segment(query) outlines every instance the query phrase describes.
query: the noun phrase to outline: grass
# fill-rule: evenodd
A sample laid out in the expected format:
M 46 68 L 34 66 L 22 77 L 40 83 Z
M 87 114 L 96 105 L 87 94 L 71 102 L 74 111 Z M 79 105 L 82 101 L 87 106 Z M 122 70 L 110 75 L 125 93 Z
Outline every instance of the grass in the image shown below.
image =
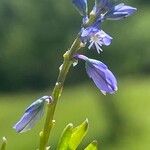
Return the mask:
M 50 143 L 52 145 L 52 149 L 56 149 L 54 147 L 65 125 L 71 122 L 76 126 L 87 118 L 89 119 L 90 128 L 87 136 L 83 142 L 83 146 L 87 145 L 90 142 L 95 139 L 97 139 L 101 148 L 99 149 L 108 150 L 139 150 L 143 149 L 146 150 L 150 148 L 150 116 L 149 118 L 150 110 L 149 108 L 150 104 L 150 79 L 146 78 L 138 78 L 132 79 L 120 80 L 119 86 L 119 90 L 116 95 L 110 96 L 104 96 L 94 87 L 92 83 L 85 84 L 66 88 L 58 105 L 55 116 L 56 124 L 51 134 Z M 24 92 L 20 93 L 0 93 L 0 137 L 6 136 L 8 140 L 7 150 L 32 150 L 37 148 L 39 140 L 38 134 L 43 125 L 41 120 L 38 125 L 33 129 L 26 133 L 20 134 L 16 134 L 12 127 L 16 121 L 20 118 L 25 108 L 35 99 L 41 96 L 45 95 L 49 92 Z

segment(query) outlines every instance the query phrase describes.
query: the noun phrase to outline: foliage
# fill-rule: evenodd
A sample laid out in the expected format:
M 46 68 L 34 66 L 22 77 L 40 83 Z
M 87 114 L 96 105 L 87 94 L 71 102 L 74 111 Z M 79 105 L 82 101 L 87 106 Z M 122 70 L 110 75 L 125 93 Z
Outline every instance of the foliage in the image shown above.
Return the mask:
M 2 139 L 2 144 L 0 150 L 5 150 L 6 148 L 7 140 L 4 136 Z
M 97 141 L 94 141 L 88 145 L 85 149 L 86 150 L 97 150 Z
M 78 146 L 79 145 L 86 134 L 88 129 L 88 120 L 87 120 L 80 125 L 76 127 L 73 127 L 73 124 L 68 124 L 64 130 L 61 137 L 58 145 L 57 150 L 76 150 Z M 85 148 L 85 150 L 97 150 L 97 145 L 96 143 L 98 142 L 94 141 L 96 142 L 92 143 Z

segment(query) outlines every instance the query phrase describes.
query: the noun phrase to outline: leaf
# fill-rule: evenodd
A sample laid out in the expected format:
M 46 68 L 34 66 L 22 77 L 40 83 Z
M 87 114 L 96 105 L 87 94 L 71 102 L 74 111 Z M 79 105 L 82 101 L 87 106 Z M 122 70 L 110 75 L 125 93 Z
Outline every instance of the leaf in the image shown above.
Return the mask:
M 5 150 L 6 148 L 7 140 L 4 136 L 2 139 L 2 144 L 0 150 Z
M 86 135 L 88 128 L 88 119 L 86 119 L 83 123 L 75 128 L 73 128 L 73 129 L 70 141 L 69 142 L 69 149 L 71 150 L 75 150 L 81 142 L 85 135 Z
M 59 141 L 58 145 L 57 150 L 69 150 L 69 143 L 72 133 L 73 127 L 73 123 L 72 125 L 71 123 L 67 125 L 63 131 L 63 132 Z
M 82 124 L 78 126 L 73 128 L 73 124 L 71 124 L 71 123 L 67 125 L 63 131 L 63 132 L 59 141 L 59 143 L 57 149 L 58 150 L 75 150 L 81 142 L 85 135 L 86 135 L 88 128 L 88 120 L 86 119 Z
M 84 150 L 98 150 L 97 143 L 97 141 L 95 140 L 87 146 Z

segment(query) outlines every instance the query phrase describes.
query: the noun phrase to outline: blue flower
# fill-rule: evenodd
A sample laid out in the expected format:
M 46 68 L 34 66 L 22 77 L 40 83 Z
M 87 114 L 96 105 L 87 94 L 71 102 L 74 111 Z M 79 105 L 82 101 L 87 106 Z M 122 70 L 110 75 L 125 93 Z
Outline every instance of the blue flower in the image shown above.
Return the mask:
M 83 55 L 77 54 L 74 56 L 76 59 L 80 59 L 85 61 L 85 63 L 86 71 L 89 77 L 93 80 L 95 84 L 102 93 L 105 94 L 107 93 L 112 94 L 116 92 L 118 88 L 117 87 L 117 81 L 114 75 L 113 74 L 108 68 L 105 64 L 100 61 L 93 59 L 91 59 Z
M 103 17 L 103 15 L 105 15 L 107 11 L 108 11 L 111 6 L 112 8 L 112 4 L 108 1 L 110 0 L 95 0 L 95 4 L 93 8 L 92 13 L 96 15 L 98 17 Z
M 99 29 L 100 28 L 94 25 L 89 27 L 88 27 L 84 29 L 84 27 L 81 31 L 81 41 L 86 44 L 86 43 L 90 43 L 89 44 L 88 48 L 90 49 L 93 48 L 91 47 L 96 48 L 96 49 L 99 54 L 101 50 L 102 51 L 101 47 L 104 46 L 102 45 L 109 46 L 111 44 L 112 38 L 112 37 L 105 33 L 103 30 Z
M 110 0 L 95 0 L 95 6 L 93 8 L 92 13 L 94 13 L 98 19 L 100 19 L 102 22 L 104 19 L 117 20 L 122 19 L 131 15 L 137 10 L 136 8 L 126 5 L 123 3 L 118 4 L 116 5 L 110 2 Z
M 107 19 L 114 20 L 119 20 L 129 16 L 136 12 L 137 9 L 133 7 L 125 5 L 126 4 L 123 3 L 119 4 L 113 7 L 109 10 L 105 16 Z
M 45 101 L 49 100 L 47 101 L 50 102 L 52 100 L 50 96 L 44 96 L 34 102 L 26 109 L 24 114 L 19 121 L 15 124 L 13 128 L 19 133 L 25 132 L 29 130 L 36 124 L 38 120 L 40 120 L 43 115 L 44 109 L 44 107 Z
M 87 17 L 88 9 L 87 4 L 87 0 L 72 0 L 73 3 L 75 7 L 81 15 L 85 17 L 86 15 Z

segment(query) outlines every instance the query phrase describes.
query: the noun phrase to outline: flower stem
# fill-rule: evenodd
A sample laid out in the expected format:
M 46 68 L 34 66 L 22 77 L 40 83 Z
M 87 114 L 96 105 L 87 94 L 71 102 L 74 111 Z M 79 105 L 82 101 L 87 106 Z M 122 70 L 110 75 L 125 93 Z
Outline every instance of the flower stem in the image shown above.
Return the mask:
M 46 150 L 46 145 L 47 145 L 50 133 L 53 126 L 53 121 L 55 109 L 59 98 L 60 98 L 62 90 L 63 90 L 64 81 L 65 81 L 67 74 L 73 62 L 73 56 L 80 48 L 80 39 L 78 36 L 73 43 L 70 49 L 63 55 L 64 59 L 62 66 L 61 68 L 60 66 L 60 71 L 54 88 L 52 94 L 53 103 L 49 104 L 47 104 L 47 111 L 46 118 L 44 126 L 44 128 L 40 134 L 40 143 L 39 150 Z
M 46 118 L 44 126 L 44 128 L 40 133 L 40 141 L 39 150 L 46 150 L 46 148 L 50 134 L 52 128 L 54 124 L 53 118 L 54 118 L 55 109 L 59 98 L 60 98 L 63 88 L 64 83 L 68 72 L 70 68 L 73 63 L 73 57 L 76 52 L 82 47 L 81 44 L 79 33 L 78 35 L 74 41 L 70 49 L 63 55 L 64 59 L 62 66 L 60 67 L 60 71 L 55 85 L 53 90 L 52 95 L 53 103 L 49 104 L 47 104 L 47 111 Z M 94 14 L 90 14 L 88 22 L 84 25 L 84 27 L 88 27 L 89 26 L 94 22 L 96 18 L 95 18 Z

